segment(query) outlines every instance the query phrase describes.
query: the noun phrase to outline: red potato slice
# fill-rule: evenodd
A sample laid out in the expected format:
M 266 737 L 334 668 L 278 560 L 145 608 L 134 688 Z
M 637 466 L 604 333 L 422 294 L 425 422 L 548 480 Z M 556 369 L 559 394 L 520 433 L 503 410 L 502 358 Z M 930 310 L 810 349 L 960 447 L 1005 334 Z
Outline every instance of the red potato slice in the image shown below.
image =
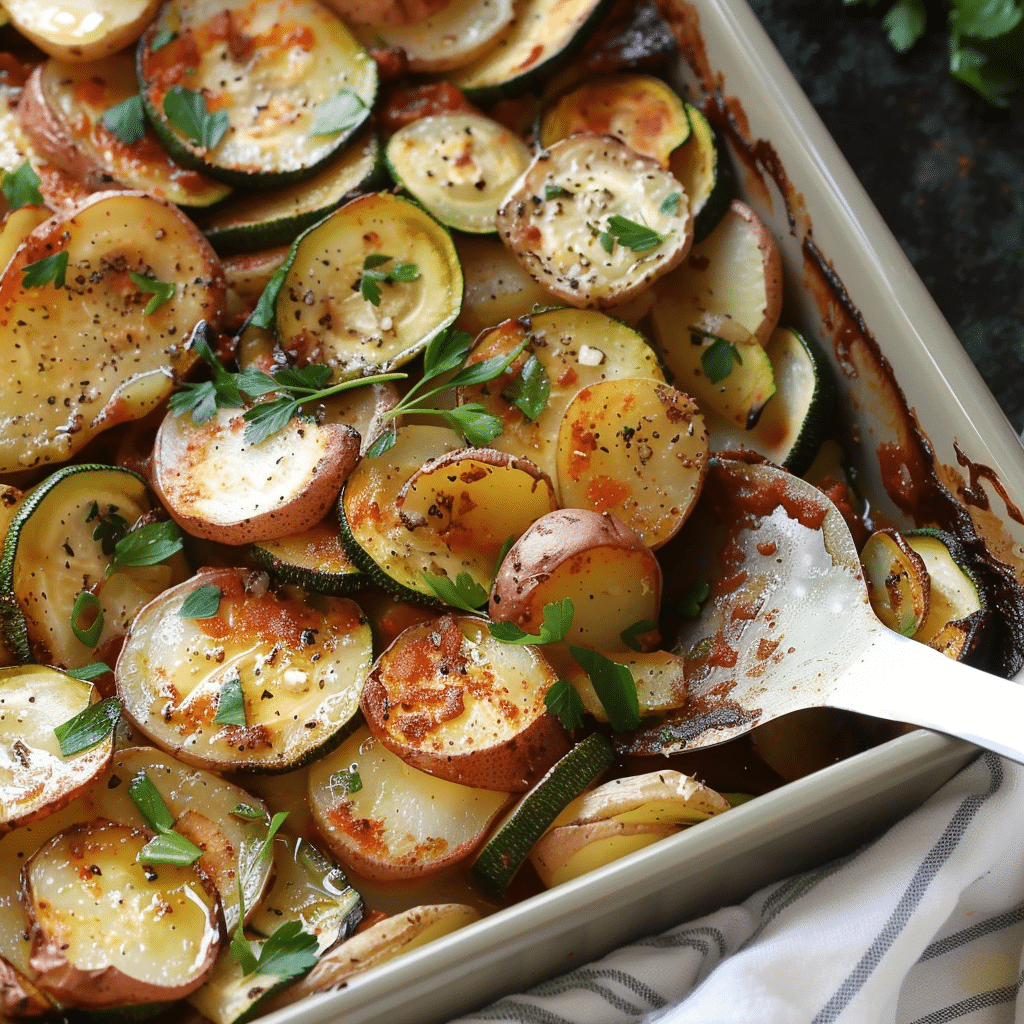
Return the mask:
M 176 381 L 191 368 L 197 357 L 184 343 L 201 319 L 216 328 L 223 313 L 225 290 L 219 259 L 192 223 L 173 205 L 139 192 L 105 192 L 43 222 L 23 240 L 0 277 L 0 320 L 7 324 L 0 339 L 0 362 L 6 381 L 4 410 L 0 415 L 0 473 L 68 460 L 101 431 L 123 422 L 141 418 L 169 396 Z M 130 278 L 132 273 L 174 286 L 174 295 L 147 314 L 153 295 Z M 35 264 L 34 274 L 46 268 L 43 259 L 54 260 L 44 283 L 26 285 L 26 273 Z
M 15 27 L 48 55 L 72 61 L 86 61 L 103 59 L 125 48 L 139 38 L 160 7 L 162 0 L 57 0 L 51 3 L 40 0 L 4 0 L 4 7 Z
M 491 637 L 483 620 L 474 617 L 447 615 L 436 621 L 411 626 L 378 658 L 364 685 L 361 708 L 373 735 L 407 763 L 423 772 L 463 785 L 508 792 L 525 792 L 569 749 L 569 740 L 557 717 L 547 714 L 544 696 L 557 677 L 537 647 L 504 644 Z
M 234 545 L 278 538 L 305 530 L 323 519 L 336 500 L 344 481 L 359 459 L 360 436 L 353 428 L 339 424 L 320 425 L 296 419 L 257 446 L 244 441 L 246 423 L 240 410 L 222 408 L 209 422 L 197 427 L 187 415 L 167 414 L 156 436 L 153 461 L 153 485 L 174 520 L 191 535 Z
M 612 653 L 629 649 L 621 638 L 622 632 L 641 621 L 658 619 L 662 587 L 662 572 L 656 557 L 638 534 L 610 514 L 583 509 L 560 509 L 538 520 L 509 550 L 494 580 L 488 612 L 494 621 L 511 621 L 530 634 L 538 634 L 546 604 L 571 599 L 576 612 L 566 642 Z
M 241 569 L 208 570 L 161 595 L 142 610 L 133 623 L 115 667 L 115 679 L 125 713 L 153 743 L 187 763 L 216 770 L 279 772 L 295 769 L 339 741 L 358 707 L 360 689 L 373 655 L 371 631 L 357 604 L 348 599 L 273 592 L 260 585 L 260 574 Z M 184 603 L 201 587 L 219 592 L 216 611 L 201 619 L 181 615 Z
M 113 754 L 113 738 L 110 734 L 98 744 L 69 757 L 63 757 L 54 729 L 85 710 L 96 698 L 92 685 L 50 668 L 39 666 L 22 666 L 0 670 L 0 832 L 49 814 L 70 802 L 104 772 Z
M 372 880 L 410 879 L 428 876 L 471 856 L 485 835 L 488 828 L 512 801 L 509 791 L 468 787 L 419 771 L 372 737 L 368 728 L 360 728 L 333 753 L 315 764 L 309 771 L 309 798 L 314 820 L 333 853 L 352 870 Z
M 22 870 L 21 896 L 29 919 L 32 942 L 31 962 L 38 986 L 64 1005 L 101 1009 L 179 999 L 199 986 L 212 969 L 220 946 L 216 893 L 202 873 L 193 866 L 161 864 L 156 872 L 137 862 L 139 853 L 155 833 L 101 820 L 60 832 L 32 855 Z M 165 917 L 174 914 L 174 928 L 168 927 Z
M 660 547 L 676 534 L 689 515 L 699 495 L 707 467 L 708 436 L 704 420 L 692 399 L 678 390 L 650 379 L 619 379 L 600 382 L 580 391 L 566 410 L 558 433 L 557 478 L 562 505 L 611 513 L 632 529 L 653 549 Z

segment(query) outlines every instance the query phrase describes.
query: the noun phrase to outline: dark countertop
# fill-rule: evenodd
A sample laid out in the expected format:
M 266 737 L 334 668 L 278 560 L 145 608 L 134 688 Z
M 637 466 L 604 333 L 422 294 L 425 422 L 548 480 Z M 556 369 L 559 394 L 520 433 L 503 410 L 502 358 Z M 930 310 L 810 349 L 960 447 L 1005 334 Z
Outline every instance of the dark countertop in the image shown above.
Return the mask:
M 908 54 L 900 55 L 890 47 L 880 20 L 887 5 L 846 7 L 841 0 L 809 5 L 803 0 L 750 0 L 751 6 L 826 125 L 1018 433 L 1024 428 L 1024 94 L 1016 94 L 1008 110 L 996 110 L 948 74 L 948 37 L 940 7 L 930 14 L 928 32 Z

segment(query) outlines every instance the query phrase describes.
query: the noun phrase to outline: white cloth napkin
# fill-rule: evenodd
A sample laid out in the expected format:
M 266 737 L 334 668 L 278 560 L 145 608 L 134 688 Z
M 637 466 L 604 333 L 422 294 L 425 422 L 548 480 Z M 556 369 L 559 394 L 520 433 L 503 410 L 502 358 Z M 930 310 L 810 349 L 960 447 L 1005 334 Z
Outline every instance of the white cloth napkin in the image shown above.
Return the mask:
M 1024 767 L 984 753 L 913 813 L 853 855 L 768 886 L 744 902 L 622 948 L 600 960 L 519 995 L 507 997 L 454 1024 L 500 1021 L 522 1024 L 828 1024 L 922 1024 L 1024 1022 L 1022 951 L 1024 947 Z

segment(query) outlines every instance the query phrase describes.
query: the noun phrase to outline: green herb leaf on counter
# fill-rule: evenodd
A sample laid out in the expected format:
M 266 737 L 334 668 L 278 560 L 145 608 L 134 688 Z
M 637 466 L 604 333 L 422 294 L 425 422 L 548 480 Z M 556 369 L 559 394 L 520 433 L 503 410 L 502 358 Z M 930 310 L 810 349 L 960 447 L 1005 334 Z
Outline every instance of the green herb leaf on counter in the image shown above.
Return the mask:
M 69 757 L 92 748 L 107 738 L 117 725 L 121 711 L 121 706 L 117 698 L 109 697 L 91 705 L 65 722 L 57 726 L 53 730 L 58 742 L 62 756 Z M 104 671 L 109 671 L 106 665 L 102 665 Z
M 38 187 L 41 180 L 26 159 L 21 165 L 12 171 L 5 171 L 0 178 L 0 189 L 7 201 L 8 205 L 12 211 L 27 205 L 40 205 L 44 203 L 43 197 Z
M 23 286 L 28 287 L 41 287 L 52 283 L 54 287 L 59 289 L 64 287 L 69 255 L 66 250 L 62 250 L 26 265 L 23 269 Z
M 209 618 L 217 614 L 222 596 L 221 588 L 215 585 L 208 584 L 199 586 L 186 597 L 181 606 L 178 613 L 181 618 L 199 619 Z
M 95 594 L 89 591 L 82 591 L 77 596 L 72 609 L 70 625 L 74 636 L 84 645 L 91 648 L 95 648 L 102 632 L 104 623 L 103 609 L 99 599 Z
M 310 134 L 314 136 L 325 135 L 348 130 L 357 126 L 367 117 L 367 107 L 357 94 L 343 88 L 335 96 L 323 101 L 315 106 L 313 116 L 313 123 Z
M 150 316 L 162 305 L 172 298 L 176 290 L 176 286 L 173 282 L 169 283 L 159 281 L 154 278 L 134 272 L 130 272 L 129 276 L 132 282 L 142 291 L 152 296 L 144 309 L 144 315 Z
M 574 607 L 571 598 L 565 598 L 560 602 L 551 602 L 545 605 L 543 612 L 543 620 L 537 635 L 528 633 L 511 621 L 489 623 L 488 628 L 491 635 L 503 643 L 544 645 L 559 642 L 564 639 L 572 625 L 574 614 Z
M 123 142 L 130 145 L 139 141 L 144 137 L 146 121 L 142 99 L 138 93 L 105 110 L 101 118 L 101 125 Z
M 481 607 L 488 599 L 487 591 L 465 571 L 459 573 L 455 581 L 449 577 L 424 571 L 423 575 L 427 583 L 441 599 L 451 606 L 476 615 Z
M 168 89 L 163 102 L 163 111 L 170 123 L 179 129 L 191 141 L 206 150 L 213 150 L 220 142 L 229 129 L 229 119 L 226 111 L 209 112 L 204 95 L 180 85 L 173 85 Z
M 628 668 L 595 651 L 570 645 L 570 652 L 582 669 L 586 672 L 614 730 L 627 731 L 638 728 L 641 720 L 636 684 Z
M 584 705 L 578 691 L 566 679 L 558 679 L 548 690 L 544 696 L 544 700 L 547 711 L 558 718 L 565 729 L 570 731 L 583 726 Z

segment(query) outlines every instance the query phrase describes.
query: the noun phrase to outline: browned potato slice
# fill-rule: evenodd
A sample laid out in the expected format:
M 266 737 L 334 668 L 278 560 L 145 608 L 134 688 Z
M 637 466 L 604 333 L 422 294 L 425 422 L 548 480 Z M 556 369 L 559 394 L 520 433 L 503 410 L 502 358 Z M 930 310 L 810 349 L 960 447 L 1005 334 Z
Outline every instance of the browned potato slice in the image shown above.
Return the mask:
M 35 0 L 3 0 L 3 4 L 14 26 L 41 49 L 52 56 L 74 61 L 98 60 L 116 53 L 137 40 L 160 6 L 161 0 Z
M 540 519 L 512 546 L 502 563 L 492 588 L 488 614 L 495 621 L 511 621 L 530 634 L 538 634 L 546 604 L 571 599 L 576 613 L 566 641 L 610 653 L 629 650 L 621 638 L 622 632 L 640 621 L 658 619 L 663 577 L 658 561 L 641 537 L 611 514 L 582 509 L 560 509 Z
M 433 874 L 470 856 L 483 838 L 488 827 L 512 801 L 508 791 L 472 788 L 418 771 L 372 737 L 367 728 L 360 728 L 333 753 L 315 764 L 309 771 L 309 800 L 316 825 L 335 855 L 354 871 L 372 880 L 411 879 Z
M 195 536 L 235 545 L 282 537 L 305 530 L 323 519 L 336 500 L 342 484 L 358 460 L 360 439 L 354 428 L 338 424 L 319 425 L 296 419 L 258 446 L 245 442 L 246 423 L 239 409 L 222 409 L 207 423 L 196 427 L 188 415 L 167 414 L 158 432 L 153 456 L 153 485 L 176 523 Z
M 873 611 L 887 627 L 906 636 L 913 636 L 927 617 L 930 603 L 930 578 L 923 559 L 897 531 L 890 529 L 878 530 L 869 537 L 860 554 L 864 568 L 869 597 Z
M 556 717 L 547 713 L 543 697 L 557 678 L 537 647 L 504 644 L 491 637 L 483 620 L 468 616 L 444 616 L 438 622 L 410 626 L 378 659 L 364 685 L 361 706 L 373 735 L 408 763 L 422 771 L 464 785 L 509 792 L 524 792 L 570 748 L 568 738 Z
M 557 478 L 562 505 L 611 513 L 635 531 L 651 549 L 660 547 L 678 532 L 699 496 L 707 466 L 708 437 L 703 418 L 690 396 L 651 379 L 617 379 L 597 383 L 579 392 L 563 415 L 558 437 Z

